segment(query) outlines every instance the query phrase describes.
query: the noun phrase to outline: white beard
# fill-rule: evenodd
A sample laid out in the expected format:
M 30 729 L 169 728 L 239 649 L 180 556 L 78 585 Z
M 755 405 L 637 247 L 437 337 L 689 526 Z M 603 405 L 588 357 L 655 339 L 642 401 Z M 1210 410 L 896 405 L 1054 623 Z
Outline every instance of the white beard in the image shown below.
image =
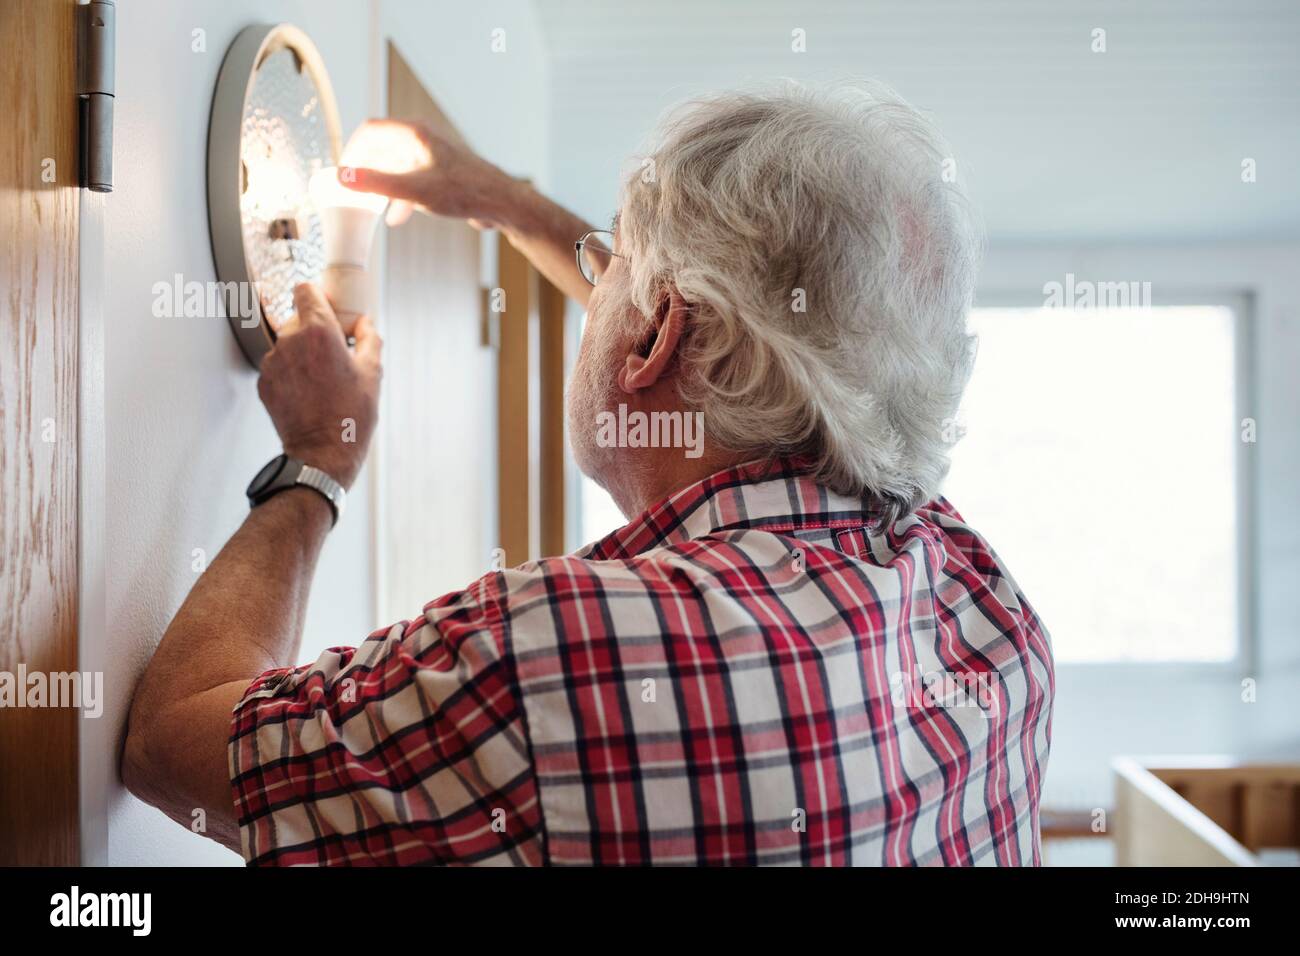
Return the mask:
M 629 344 L 619 334 L 626 312 L 613 302 L 605 302 L 603 311 L 607 317 L 593 324 L 589 319 L 566 392 L 566 412 L 569 443 L 579 469 L 608 492 L 626 515 L 624 487 L 636 487 L 636 470 L 647 464 L 626 449 L 600 446 L 597 441 L 598 415 L 605 412 L 616 413 L 619 402 L 628 400 L 618 385 L 619 375 L 624 365 Z

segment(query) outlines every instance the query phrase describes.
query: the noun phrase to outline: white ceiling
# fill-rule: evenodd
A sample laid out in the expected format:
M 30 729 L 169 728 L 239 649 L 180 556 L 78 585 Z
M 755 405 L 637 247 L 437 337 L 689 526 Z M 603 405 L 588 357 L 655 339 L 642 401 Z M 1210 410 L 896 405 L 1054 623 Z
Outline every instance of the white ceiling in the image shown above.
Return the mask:
M 1295 0 L 972 0 L 735 0 L 659 0 L 651 3 L 539 0 L 537 5 L 553 64 L 552 177 L 558 193 L 590 215 L 606 216 L 613 206 L 620 160 L 634 152 L 663 109 L 687 95 L 787 76 L 811 81 L 864 75 L 883 79 L 936 118 L 948 137 L 995 240 L 1188 240 L 1300 238 L 1300 3 Z M 1245 156 L 1257 160 L 1258 182 L 1243 185 L 1239 172 Z M 1092 29 L 1106 29 L 1107 53 L 1091 53 Z M 806 30 L 807 53 L 791 52 L 791 30 Z

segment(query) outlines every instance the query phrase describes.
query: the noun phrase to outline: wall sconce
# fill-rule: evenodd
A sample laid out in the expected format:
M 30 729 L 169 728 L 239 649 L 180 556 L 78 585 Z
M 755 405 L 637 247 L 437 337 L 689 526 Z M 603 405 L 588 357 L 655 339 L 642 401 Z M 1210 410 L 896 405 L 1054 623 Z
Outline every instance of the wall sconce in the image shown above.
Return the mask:
M 247 26 L 235 39 L 222 62 L 212 105 L 208 138 L 207 193 L 211 241 L 228 320 L 245 355 L 255 367 L 274 344 L 277 328 L 293 315 L 293 287 L 300 282 L 321 282 L 328 266 L 325 216 L 338 217 L 317 207 L 309 188 L 313 175 L 338 165 L 341 149 L 340 121 L 334 94 L 320 54 L 305 33 L 289 24 Z M 346 292 L 364 294 L 364 271 L 360 279 L 350 272 Z

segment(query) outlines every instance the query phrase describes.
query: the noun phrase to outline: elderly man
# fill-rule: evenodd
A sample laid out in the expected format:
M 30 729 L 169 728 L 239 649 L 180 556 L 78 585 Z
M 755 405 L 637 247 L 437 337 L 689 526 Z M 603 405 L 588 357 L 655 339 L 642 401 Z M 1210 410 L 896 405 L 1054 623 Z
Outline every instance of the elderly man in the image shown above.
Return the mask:
M 711 96 L 678 113 L 625 185 L 613 233 L 600 233 L 463 147 L 419 130 L 432 162 L 406 175 L 356 169 L 351 185 L 502 231 L 560 288 L 586 306 L 589 318 L 568 394 L 569 436 L 580 468 L 610 491 L 630 523 L 575 554 L 490 573 L 359 643 L 293 667 L 316 558 L 376 427 L 381 342 L 364 317 L 350 349 L 328 303 L 313 286 L 297 289 L 297 318 L 264 361 L 259 388 L 285 453 L 254 480 L 250 515 L 195 586 L 167 631 L 135 695 L 122 769 L 131 790 L 185 824 L 203 807 L 210 833 L 253 863 L 722 864 L 1037 864 L 1038 806 L 1050 735 L 1053 673 L 1049 638 L 1005 566 L 938 491 L 974 346 L 965 328 L 981 243 L 957 187 L 942 175 L 948 151 L 926 120 L 885 88 L 860 87 Z M 706 440 L 696 452 L 600 440 L 598 421 L 620 413 L 702 415 Z M 340 421 L 355 420 L 357 441 L 340 442 Z

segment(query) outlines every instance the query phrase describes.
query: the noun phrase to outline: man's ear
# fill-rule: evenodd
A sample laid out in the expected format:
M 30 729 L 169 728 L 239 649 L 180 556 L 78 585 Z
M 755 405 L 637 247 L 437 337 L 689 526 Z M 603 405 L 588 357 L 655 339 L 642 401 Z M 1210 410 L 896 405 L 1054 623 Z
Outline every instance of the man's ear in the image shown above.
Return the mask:
M 676 288 L 669 288 L 657 304 L 655 316 L 656 330 L 649 352 L 645 357 L 635 352 L 628 355 L 618 377 L 619 387 L 624 391 L 630 393 L 652 386 L 662 377 L 670 366 L 680 344 L 689 308 Z

